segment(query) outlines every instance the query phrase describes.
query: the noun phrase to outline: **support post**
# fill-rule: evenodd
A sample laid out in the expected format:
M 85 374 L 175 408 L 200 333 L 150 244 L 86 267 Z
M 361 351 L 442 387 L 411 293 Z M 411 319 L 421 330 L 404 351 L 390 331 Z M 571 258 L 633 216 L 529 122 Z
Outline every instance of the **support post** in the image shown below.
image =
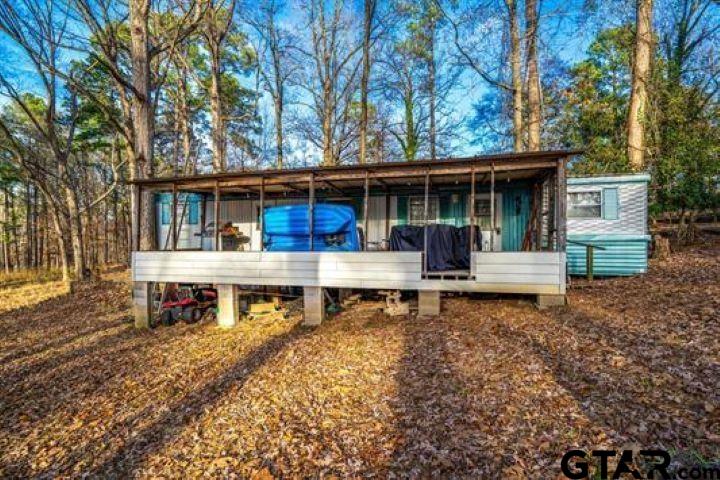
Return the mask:
M 470 260 L 472 263 L 472 254 L 475 249 L 475 234 L 476 236 L 475 227 L 475 169 L 474 164 L 471 168 L 471 184 L 470 207 L 470 228 L 471 226 L 470 235 Z
M 428 270 L 428 227 L 429 205 L 429 170 L 427 170 L 425 176 L 424 204 L 424 224 L 423 235 L 424 239 L 423 254 L 423 274 L 427 276 Z
M 316 326 L 321 324 L 325 317 L 325 298 L 324 289 L 321 287 L 303 287 L 304 310 L 303 325 L 308 326 Z
M 260 194 L 259 219 L 258 218 L 259 223 L 260 237 L 259 246 L 259 250 L 263 252 L 264 246 L 264 206 L 265 196 L 264 181 L 264 177 L 262 177 L 261 180 L 260 190 Z
M 588 281 L 592 281 L 594 276 L 594 271 L 593 273 L 594 265 L 594 247 L 591 245 L 586 245 L 586 273 Z
M 368 227 L 369 205 L 369 174 L 367 170 L 365 171 L 364 188 L 364 199 L 363 222 L 363 250 L 367 252 L 368 240 Z
M 214 222 L 215 252 L 220 250 L 220 193 L 219 181 L 216 180 L 214 187 Z
M 495 166 L 494 161 L 491 165 L 490 180 L 491 178 L 490 197 L 490 212 L 491 230 L 490 243 L 490 251 L 495 251 L 495 245 L 494 245 L 496 229 L 495 212 Z
M 314 174 L 311 173 L 309 183 L 309 206 L 308 210 L 309 224 L 309 231 L 310 237 L 309 241 L 310 245 L 310 251 L 314 251 L 314 213 L 315 197 L 314 178 Z
M 566 177 L 565 166 L 566 158 L 562 158 L 558 160 L 557 177 L 557 184 L 556 201 L 558 206 L 557 209 L 557 222 L 556 226 L 557 230 L 557 251 L 562 252 L 566 252 L 566 205 L 567 201 L 566 186 Z
M 218 311 L 217 316 L 218 326 L 225 328 L 231 328 L 236 326 L 239 316 L 239 307 L 237 287 L 235 285 L 219 284 L 217 286 L 218 300 Z
M 418 293 L 418 316 L 435 316 L 440 314 L 441 308 L 441 302 L 440 291 L 420 290 Z
M 384 238 L 389 241 L 390 235 L 390 223 L 391 209 L 390 196 L 386 192 L 385 197 L 385 233 Z
M 200 249 L 203 250 L 203 240 L 205 237 L 206 230 L 205 232 L 206 224 L 207 224 L 206 219 L 207 195 L 203 192 L 202 197 L 200 216 L 201 233 L 200 240 Z
M 537 307 L 540 309 L 562 306 L 566 305 L 566 299 L 565 295 L 560 294 L 556 295 L 541 295 L 537 295 Z
M 172 196 L 171 213 L 172 243 L 171 248 L 173 251 L 177 250 L 177 203 L 178 199 L 177 186 L 174 182 L 172 188 Z
M 153 282 L 139 282 L 135 281 L 133 284 L 132 297 L 134 321 L 135 328 L 142 329 L 149 328 L 152 314 L 152 294 Z
M 143 190 L 141 185 L 136 185 L 135 192 L 136 192 L 135 209 L 132 216 L 134 224 L 132 230 L 134 244 L 132 250 L 133 251 L 141 251 L 141 236 L 142 224 L 141 220 L 142 216 L 142 208 Z

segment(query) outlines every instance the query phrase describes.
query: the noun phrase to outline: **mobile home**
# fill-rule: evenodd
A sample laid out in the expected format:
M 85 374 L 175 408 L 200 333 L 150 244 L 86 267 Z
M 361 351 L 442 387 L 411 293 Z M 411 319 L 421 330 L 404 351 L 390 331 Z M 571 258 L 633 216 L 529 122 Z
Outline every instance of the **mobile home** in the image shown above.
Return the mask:
M 647 273 L 648 248 L 650 240 L 647 227 L 648 219 L 648 185 L 650 177 L 647 173 L 626 175 L 575 176 L 567 179 L 567 226 L 568 244 L 567 249 L 568 271 L 571 275 L 583 275 L 587 274 L 586 259 L 586 244 L 602 248 L 594 250 L 593 267 L 594 275 L 605 276 L 619 276 Z
M 307 323 L 318 323 L 324 314 L 322 288 L 418 290 L 420 313 L 439 313 L 440 291 L 498 292 L 536 295 L 540 305 L 564 303 L 566 263 L 565 251 L 566 163 L 577 151 L 534 152 L 425 161 L 278 170 L 264 170 L 141 180 L 134 182 L 134 198 L 154 201 L 156 248 L 151 251 L 134 251 L 132 257 L 136 325 L 146 326 L 149 313 L 149 287 L 155 282 L 212 283 L 218 287 L 221 324 L 234 325 L 235 291 L 243 286 L 297 286 L 305 290 L 305 317 Z M 352 205 L 362 239 L 358 251 L 340 252 L 316 251 L 267 251 L 264 212 L 277 205 L 307 205 L 311 238 L 314 210 L 319 203 Z M 440 271 L 429 266 L 428 232 L 443 224 L 468 231 L 471 240 L 454 249 L 467 249 L 467 267 Z M 413 251 L 394 248 L 391 239 L 399 227 L 415 225 L 421 230 L 426 243 Z M 139 245 L 139 228 L 135 227 L 135 246 Z M 232 233 L 232 242 L 226 242 L 226 230 Z M 140 222 L 139 217 L 132 219 L 136 227 Z

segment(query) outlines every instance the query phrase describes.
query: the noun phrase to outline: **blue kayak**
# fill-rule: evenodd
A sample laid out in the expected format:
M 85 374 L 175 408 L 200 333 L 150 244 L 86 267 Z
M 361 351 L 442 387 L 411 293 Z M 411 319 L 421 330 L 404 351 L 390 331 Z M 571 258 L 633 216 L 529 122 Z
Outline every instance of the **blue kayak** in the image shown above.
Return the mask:
M 266 251 L 310 251 L 309 205 L 304 204 L 267 207 L 264 211 L 264 243 Z M 360 250 L 355 214 L 352 207 L 346 205 L 321 203 L 315 205 L 314 211 L 313 234 L 314 239 L 312 251 L 356 251 Z

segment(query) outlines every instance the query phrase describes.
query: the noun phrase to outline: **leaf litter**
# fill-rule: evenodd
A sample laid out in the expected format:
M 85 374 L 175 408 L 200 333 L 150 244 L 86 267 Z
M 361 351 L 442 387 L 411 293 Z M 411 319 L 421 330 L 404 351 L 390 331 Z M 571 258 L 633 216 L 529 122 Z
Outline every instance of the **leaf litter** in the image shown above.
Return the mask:
M 316 329 L 302 328 L 297 314 L 286 320 L 255 320 L 226 331 L 207 323 L 136 332 L 131 325 L 128 283 L 113 279 L 0 315 L 0 477 L 219 477 L 252 478 L 340 477 L 557 478 L 561 456 L 570 448 L 636 448 L 654 446 L 711 459 L 720 458 L 720 349 L 720 244 L 716 242 L 674 254 L 666 262 L 653 262 L 647 276 L 576 282 L 569 293 L 570 306 L 540 312 L 526 300 L 447 298 L 442 315 L 428 319 L 386 317 L 377 313 L 377 304 L 363 302 L 338 314 Z

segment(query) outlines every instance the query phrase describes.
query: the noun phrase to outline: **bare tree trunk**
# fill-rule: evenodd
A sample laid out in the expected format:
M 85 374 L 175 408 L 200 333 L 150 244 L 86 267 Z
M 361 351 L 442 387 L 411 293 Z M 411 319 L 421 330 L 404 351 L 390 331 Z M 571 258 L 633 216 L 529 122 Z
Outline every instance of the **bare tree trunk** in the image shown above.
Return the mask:
M 334 113 L 333 103 L 334 105 L 333 92 L 329 85 L 329 82 L 325 82 L 323 89 L 324 104 L 322 127 L 323 139 L 322 137 L 323 147 L 323 166 L 332 166 L 336 164 L 333 154 L 333 126 L 332 117 Z
M 192 137 L 190 127 L 190 116 L 188 102 L 188 94 L 187 73 L 183 67 L 182 71 L 179 108 L 179 127 L 182 145 L 183 167 L 182 171 L 186 174 L 192 174 L 196 173 L 195 168 L 189 169 L 191 161 Z
M 432 160 L 436 160 L 436 142 L 437 138 L 436 123 L 436 86 L 435 31 L 435 23 L 433 19 L 429 28 L 428 71 L 429 116 L 429 132 L 430 156 Z
M 652 44 L 652 14 L 653 4 L 652 0 L 636 0 L 636 33 L 634 49 L 634 56 L 632 78 L 632 87 L 628 120 L 627 154 L 630 166 L 635 172 L 644 169 L 645 141 L 645 124 L 647 105 L 647 87 L 649 78 Z
M 210 103 L 212 126 L 212 144 L 213 166 L 213 172 L 217 173 L 225 171 L 227 167 L 226 162 L 226 152 L 225 123 L 223 118 L 221 92 L 220 49 L 218 45 L 211 47 L 211 74 L 210 97 Z
M 39 222 L 40 214 L 40 205 L 37 188 L 33 187 L 33 202 L 32 200 L 33 207 L 32 226 L 33 236 L 33 259 L 32 263 L 34 268 L 38 268 L 41 266 L 42 250 L 42 233 L 40 230 Z
M 42 191 L 48 213 L 53 224 L 56 235 L 58 247 L 58 254 L 62 276 L 62 280 L 65 282 L 69 282 L 70 278 L 69 263 L 70 264 L 68 252 L 65 240 L 65 233 L 63 229 L 58 206 L 55 202 L 50 192 L 43 188 Z
M 3 215 L 3 260 L 5 273 L 10 274 L 11 264 L 9 246 L 9 240 L 10 236 L 9 232 L 8 223 L 10 218 L 9 213 L 9 195 L 6 188 L 3 193 L 4 198 Z
M 69 187 L 65 187 L 65 194 L 68 210 L 70 227 L 71 243 L 73 255 L 75 280 L 88 280 L 86 263 L 85 250 L 83 242 L 83 236 L 82 221 L 78 205 L 75 191 Z
M 508 10 L 508 24 L 510 35 L 510 58 L 512 77 L 513 141 L 513 148 L 515 152 L 521 152 L 524 150 L 523 139 L 523 102 L 521 56 L 520 39 L 517 12 L 517 5 L 516 0 L 506 0 L 506 6 Z
M 32 268 L 32 249 L 33 247 L 31 221 L 32 214 L 31 195 L 31 186 L 29 180 L 25 184 L 25 233 L 26 241 L 25 245 L 24 266 L 26 268 Z
M 359 128 L 359 163 L 366 164 L 367 150 L 368 112 L 368 88 L 370 73 L 370 42 L 373 23 L 373 19 L 376 6 L 376 0 L 364 0 L 364 24 L 362 54 L 362 69 L 360 85 L 361 95 L 361 116 Z
M 281 89 L 274 100 L 275 129 L 276 135 L 276 169 L 283 169 L 284 156 L 283 141 L 284 143 L 283 134 L 283 111 L 284 107 L 283 102 L 283 94 Z
M 17 216 L 16 214 L 14 196 L 11 194 L 9 198 L 9 206 L 10 216 L 12 224 L 11 228 L 12 236 L 12 244 L 14 253 L 14 257 L 12 261 L 13 270 L 18 270 L 21 265 L 21 258 L 19 250 L 19 242 L 18 238 L 17 225 L 15 221 Z
M 542 120 L 541 107 L 541 89 L 538 69 L 537 46 L 538 19 L 537 0 L 526 0 L 525 6 L 526 26 L 527 55 L 528 107 L 528 151 L 537 151 L 541 150 L 541 124 Z
M 113 221 L 113 237 L 112 241 L 113 245 L 113 263 L 120 263 L 119 245 L 120 235 L 121 234 L 119 226 L 120 224 L 118 217 L 118 202 L 119 200 L 115 194 L 113 203 L 112 201 Z
M 134 90 L 132 116 L 135 138 L 135 145 L 130 170 L 131 180 L 139 178 L 150 178 L 154 176 L 153 155 L 154 123 L 153 107 L 151 95 L 151 80 L 148 23 L 150 4 L 150 0 L 130 0 L 131 51 L 133 84 Z M 132 238 L 133 250 L 153 250 L 156 244 L 153 228 L 154 209 L 152 204 L 152 197 L 147 191 L 141 200 L 138 195 L 132 195 L 131 217 L 134 226 Z M 138 225 L 138 216 L 140 220 Z

